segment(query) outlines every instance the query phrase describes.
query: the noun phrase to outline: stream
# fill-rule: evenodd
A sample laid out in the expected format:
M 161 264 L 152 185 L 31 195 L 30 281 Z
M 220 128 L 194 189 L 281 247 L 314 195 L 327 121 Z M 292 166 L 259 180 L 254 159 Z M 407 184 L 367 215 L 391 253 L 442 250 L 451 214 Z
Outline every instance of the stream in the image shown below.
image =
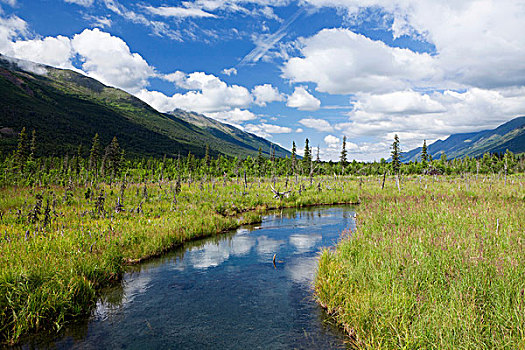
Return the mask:
M 121 283 L 104 291 L 90 317 L 68 325 L 59 335 L 52 338 L 43 336 L 35 337 L 21 347 L 28 348 L 93 349 L 345 349 L 344 336 L 340 330 L 332 325 L 330 319 L 313 299 L 313 280 L 320 248 L 334 246 L 340 238 L 342 230 L 355 228 L 353 207 L 345 206 L 317 207 L 297 210 L 289 209 L 269 213 L 260 224 L 244 226 L 232 232 L 193 242 L 163 256 L 129 268 Z M 276 266 L 271 260 L 276 253 Z

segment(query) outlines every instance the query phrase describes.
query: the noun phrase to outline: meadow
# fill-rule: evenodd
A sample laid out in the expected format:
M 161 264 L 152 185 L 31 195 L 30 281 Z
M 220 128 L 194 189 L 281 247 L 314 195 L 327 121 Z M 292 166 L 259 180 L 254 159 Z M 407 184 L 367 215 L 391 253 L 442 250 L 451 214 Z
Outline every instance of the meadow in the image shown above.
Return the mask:
M 336 247 L 325 250 L 321 255 L 315 283 L 315 293 L 318 301 L 347 332 L 351 346 L 365 349 L 517 349 L 525 347 L 525 191 L 525 177 L 517 175 L 510 177 L 464 175 L 460 177 L 415 177 L 403 179 L 400 191 L 391 184 L 382 191 L 364 190 L 357 215 L 357 229 L 353 232 L 344 232 L 341 241 Z
M 186 241 L 217 234 L 236 228 L 243 224 L 258 222 L 266 209 L 284 207 L 299 207 L 318 204 L 357 203 L 359 182 L 328 178 L 309 178 L 293 177 L 276 179 L 251 177 L 243 178 L 220 178 L 193 180 L 152 181 L 128 183 L 123 176 L 122 182 L 70 181 L 63 185 L 29 186 L 6 186 L 0 190 L 0 338 L 5 343 L 16 343 L 25 335 L 42 330 L 58 331 L 70 320 L 89 313 L 95 304 L 100 288 L 119 281 L 127 265 L 134 264 L 174 248 Z M 272 187 L 285 195 L 275 197 Z

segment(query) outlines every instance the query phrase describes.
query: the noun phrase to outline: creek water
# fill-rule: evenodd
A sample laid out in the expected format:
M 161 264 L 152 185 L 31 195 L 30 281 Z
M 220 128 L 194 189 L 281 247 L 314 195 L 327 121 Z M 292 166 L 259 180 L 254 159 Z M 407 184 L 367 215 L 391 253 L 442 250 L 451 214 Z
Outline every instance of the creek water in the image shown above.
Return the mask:
M 95 349 L 321 349 L 345 348 L 343 333 L 330 323 L 330 319 L 313 299 L 313 283 L 319 252 L 322 247 L 334 246 L 340 238 L 343 230 L 355 228 L 353 207 L 318 207 L 298 210 L 287 209 L 282 211 L 269 213 L 260 224 L 245 226 L 232 232 L 189 243 L 177 250 L 158 258 L 130 268 L 119 285 L 104 290 L 92 315 L 88 318 L 67 326 L 57 338 L 37 337 L 25 344 L 24 348 Z M 271 260 L 276 253 L 276 266 Z

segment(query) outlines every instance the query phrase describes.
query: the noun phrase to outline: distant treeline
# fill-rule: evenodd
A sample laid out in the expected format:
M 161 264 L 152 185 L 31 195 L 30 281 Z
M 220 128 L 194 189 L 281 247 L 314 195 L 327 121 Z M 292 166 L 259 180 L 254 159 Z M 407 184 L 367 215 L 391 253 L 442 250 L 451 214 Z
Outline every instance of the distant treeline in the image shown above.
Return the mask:
M 516 155 L 509 151 L 503 154 L 485 154 L 479 158 L 448 159 L 444 153 L 439 159 L 433 159 L 423 151 L 421 161 L 405 163 L 399 162 L 399 140 L 396 135 L 392 148 L 392 161 L 383 160 L 370 162 L 347 161 L 346 138 L 343 139 L 340 161 L 320 161 L 319 150 L 311 149 L 307 138 L 302 158 L 298 157 L 294 141 L 291 157 L 279 158 L 273 156 L 265 157 L 259 148 L 259 156 L 242 159 L 223 156 L 213 157 L 209 155 L 208 148 L 205 156 L 199 159 L 190 153 L 173 158 L 126 158 L 124 150 L 120 148 L 116 137 L 106 146 L 100 144 L 98 134 L 94 136 L 89 152 L 80 145 L 76 153 L 50 157 L 35 157 L 38 152 L 37 136 L 34 130 L 30 136 L 24 128 L 18 136 L 18 148 L 13 154 L 5 155 L 0 159 L 0 182 L 1 186 L 12 185 L 33 185 L 64 184 L 71 180 L 98 181 L 111 182 L 123 179 L 134 182 L 171 180 L 179 178 L 226 177 L 241 177 L 302 176 L 313 177 L 319 175 L 357 175 L 362 176 L 391 174 L 412 175 L 417 174 L 444 175 L 470 173 L 479 174 L 504 174 L 521 173 L 525 171 L 525 154 Z

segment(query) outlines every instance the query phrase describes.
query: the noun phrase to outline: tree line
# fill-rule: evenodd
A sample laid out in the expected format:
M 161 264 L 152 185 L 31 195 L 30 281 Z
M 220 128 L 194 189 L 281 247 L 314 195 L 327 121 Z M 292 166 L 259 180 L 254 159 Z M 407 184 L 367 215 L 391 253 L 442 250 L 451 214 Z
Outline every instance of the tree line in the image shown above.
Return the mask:
M 478 158 L 448 159 L 444 153 L 439 159 L 433 159 L 428 153 L 425 140 L 419 161 L 406 163 L 400 162 L 401 153 L 399 137 L 395 135 L 391 148 L 391 159 L 369 162 L 349 161 L 345 136 L 343 139 L 339 161 L 320 161 L 318 147 L 314 158 L 314 150 L 306 138 L 302 157 L 298 155 L 295 141 L 293 142 L 290 157 L 276 158 L 274 152 L 270 152 L 270 157 L 265 157 L 260 147 L 257 156 L 243 158 L 222 156 L 210 157 L 208 145 L 204 157 L 199 158 L 190 153 L 175 157 L 151 158 L 127 158 L 116 137 L 107 145 L 101 145 L 98 133 L 93 137 L 88 156 L 80 144 L 76 153 L 50 157 L 36 157 L 38 145 L 37 133 L 33 130 L 30 137 L 24 127 L 18 136 L 18 146 L 15 152 L 0 159 L 0 185 L 24 184 L 26 185 L 63 183 L 78 178 L 91 181 L 114 181 L 124 178 L 134 181 L 148 181 L 169 180 L 177 178 L 228 177 L 250 176 L 263 177 L 282 176 L 355 175 L 363 176 L 372 175 L 451 174 L 473 173 L 480 174 L 507 174 L 525 172 L 525 154 L 516 155 L 509 151 L 502 154 L 486 154 Z

